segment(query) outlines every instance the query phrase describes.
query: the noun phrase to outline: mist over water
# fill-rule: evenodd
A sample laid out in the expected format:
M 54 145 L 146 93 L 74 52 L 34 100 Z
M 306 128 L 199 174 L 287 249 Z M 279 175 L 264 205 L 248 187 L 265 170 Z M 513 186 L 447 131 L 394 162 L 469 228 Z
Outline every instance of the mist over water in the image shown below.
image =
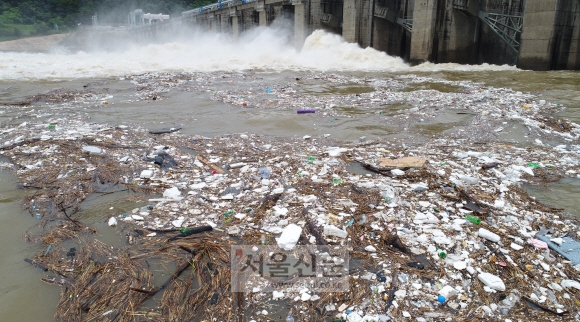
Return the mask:
M 320 30 L 314 31 L 305 41 L 303 48 L 299 52 L 293 45 L 293 38 L 286 28 L 267 27 L 253 29 L 242 34 L 237 42 L 222 34 L 210 33 L 191 33 L 186 37 L 174 38 L 166 37 L 173 40 L 160 44 L 132 45 L 125 49 L 110 52 L 97 50 L 85 52 L 68 53 L 64 50 L 57 50 L 51 53 L 0 53 L 0 80 L 50 80 L 101 77 L 111 77 L 150 72 L 184 72 L 239 71 L 251 69 L 266 71 L 380 71 L 391 72 L 456 70 L 460 71 L 479 70 L 516 69 L 512 67 L 487 65 L 474 66 L 451 64 L 436 65 L 428 63 L 411 67 L 400 58 L 391 56 L 371 48 L 364 49 L 356 44 L 345 42 L 341 36 Z

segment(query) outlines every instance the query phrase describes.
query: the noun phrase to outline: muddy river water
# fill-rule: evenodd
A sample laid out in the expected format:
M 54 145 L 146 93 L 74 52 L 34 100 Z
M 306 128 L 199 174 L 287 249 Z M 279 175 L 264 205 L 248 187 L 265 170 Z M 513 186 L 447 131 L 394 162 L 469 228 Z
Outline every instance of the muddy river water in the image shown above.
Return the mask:
M 307 76 L 313 73 L 338 75 L 345 78 L 368 79 L 383 81 L 413 75 L 427 79 L 479 83 L 483 87 L 506 88 L 514 91 L 536 95 L 537 99 L 564 107 L 554 117 L 580 123 L 580 72 L 569 71 L 533 72 L 498 66 L 425 65 L 410 67 L 395 59 L 379 53 L 370 54 L 341 41 L 336 47 L 326 49 L 321 43 L 306 45 L 303 53 L 289 53 L 275 57 L 286 48 L 277 43 L 269 54 L 267 44 L 260 44 L 264 49 L 251 55 L 248 48 L 241 46 L 238 53 L 232 53 L 228 44 L 210 43 L 217 47 L 215 56 L 191 51 L 189 45 L 174 44 L 116 53 L 75 53 L 27 54 L 0 53 L 0 128 L 42 120 L 42 114 L 29 112 L 52 108 L 45 118 L 75 115 L 82 115 L 97 124 L 140 126 L 145 128 L 182 127 L 182 133 L 209 136 L 247 132 L 277 137 L 310 135 L 314 137 L 328 134 L 337 140 L 353 142 L 365 137 L 369 139 L 394 140 L 409 144 L 421 144 L 423 138 L 438 136 L 452 136 L 461 130 L 474 125 L 473 120 L 477 115 L 464 109 L 460 99 L 456 108 L 443 110 L 434 117 L 418 120 L 411 118 L 406 125 L 392 124 L 385 119 L 407 113 L 414 103 L 397 102 L 369 108 L 343 104 L 335 106 L 332 113 L 296 114 L 296 108 L 244 108 L 213 94 L 231 92 L 234 96 L 248 89 L 263 96 L 270 87 L 276 91 L 291 85 L 296 95 L 308 95 L 322 102 L 345 96 L 368 95 L 377 89 L 359 82 L 334 83 Z M 36 219 L 20 208 L 20 200 L 31 191 L 19 189 L 15 177 L 4 168 L 0 173 L 0 235 L 2 239 L 0 250 L 0 321 L 52 321 L 60 288 L 39 282 L 42 273 L 22 260 L 41 251 L 38 245 L 22 242 L 22 235 L 29 229 L 35 229 Z M 175 74 L 181 71 L 194 72 L 246 74 L 260 81 L 251 83 L 241 81 L 239 77 L 232 77 L 232 82 L 209 81 L 201 91 L 203 79 L 194 84 L 197 89 L 190 91 L 184 86 L 161 92 L 159 100 L 139 98 L 139 87 L 128 76 L 149 72 Z M 111 197 L 88 199 L 78 216 L 100 230 L 96 238 L 113 245 L 122 245 L 125 241 L 123 232 L 105 225 L 109 214 L 127 211 L 141 204 L 127 201 L 124 195 L 115 194 Z M 525 186 L 531 194 L 550 206 L 563 208 L 580 217 L 580 178 L 566 178 L 545 187 Z M 434 81 L 410 83 L 399 89 L 410 98 L 430 96 L 424 93 L 449 93 L 457 95 L 466 91 L 460 86 Z M 510 120 L 497 135 L 494 141 L 519 146 L 533 146 L 535 138 L 527 134 L 526 127 Z M 88 90 L 96 96 L 95 104 L 67 102 L 66 106 L 48 99 L 30 100 L 35 95 L 55 92 L 82 92 Z M 334 64 L 313 58 L 326 53 Z M 329 35 L 315 35 L 328 42 L 339 41 Z M 554 142 L 546 144 L 575 144 L 579 142 Z M 29 100 L 30 105 L 11 105 Z M 8 162 L 0 154 L 0 162 Z M 345 54 L 337 57 L 336 51 Z

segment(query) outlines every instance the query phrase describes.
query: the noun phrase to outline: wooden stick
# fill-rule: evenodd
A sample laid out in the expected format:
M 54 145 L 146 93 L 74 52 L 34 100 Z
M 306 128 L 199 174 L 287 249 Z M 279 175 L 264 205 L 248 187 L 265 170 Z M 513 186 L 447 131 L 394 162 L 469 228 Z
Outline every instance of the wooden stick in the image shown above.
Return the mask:
M 201 156 L 197 156 L 197 159 L 204 164 L 209 167 L 216 171 L 218 173 L 222 174 L 224 173 L 223 169 L 220 168 L 210 163 L 202 157 Z
M 363 162 L 359 161 L 359 162 L 364 168 L 368 170 L 382 175 L 392 177 L 392 174 L 390 173 L 390 169 L 385 169 L 379 168 Z
M 192 263 L 196 261 L 201 257 L 202 253 L 198 253 L 192 260 L 192 262 L 187 261 L 177 268 L 174 274 L 163 284 L 159 287 L 155 289 L 150 291 L 142 289 L 131 287 L 130 290 L 146 294 L 150 297 L 155 295 L 157 293 L 165 288 L 170 284 L 176 279 L 178 278 L 180 274 L 188 268 L 191 264 Z

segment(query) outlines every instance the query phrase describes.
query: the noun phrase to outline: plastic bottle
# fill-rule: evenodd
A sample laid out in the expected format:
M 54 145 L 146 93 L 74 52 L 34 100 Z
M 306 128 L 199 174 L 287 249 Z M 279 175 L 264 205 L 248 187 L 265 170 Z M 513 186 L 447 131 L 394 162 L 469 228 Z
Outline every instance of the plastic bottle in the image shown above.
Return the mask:
M 215 304 L 218 302 L 219 294 L 218 292 L 215 292 L 210 300 L 210 304 L 214 305 Z
M 262 245 L 266 245 L 266 239 L 265 235 L 261 235 L 261 239 L 260 244 Z
M 444 250 L 440 249 L 438 249 L 437 247 L 436 252 L 441 259 L 445 259 L 446 257 L 446 252 Z
M 361 218 L 357 223 L 357 225 L 361 225 L 367 223 L 368 221 L 367 217 L 364 213 L 362 216 L 361 214 Z
M 542 254 L 546 261 L 550 262 L 554 262 L 556 259 L 555 257 L 550 254 L 550 250 L 546 248 Z
M 323 233 L 326 235 L 339 237 L 342 238 L 346 238 L 348 235 L 349 234 L 345 231 L 336 227 L 333 225 L 325 225 L 323 229 Z
M 500 313 L 504 315 L 507 315 L 512 308 L 516 305 L 520 298 L 520 297 L 517 291 L 513 291 L 500 303 L 499 307 L 500 309 Z
M 556 297 L 554 293 L 550 290 L 546 290 L 547 296 L 550 301 L 554 304 L 558 304 L 557 298 Z
M 286 317 L 286 322 L 295 322 L 295 320 L 291 314 L 288 314 L 287 319 Z
M 542 167 L 539 164 L 531 162 L 530 163 L 529 161 L 528 166 L 534 168 L 534 169 L 538 169 Z
M 209 226 L 199 226 L 201 227 L 188 228 L 184 228 L 180 229 L 180 232 L 183 234 L 189 235 L 206 231 L 211 231 L 213 227 Z
M 478 232 L 478 236 L 482 237 L 493 242 L 498 243 L 501 239 L 502 238 L 498 235 L 490 231 L 483 228 L 480 228 Z
M 481 223 L 481 219 L 475 216 L 468 214 L 465 217 L 466 220 L 474 224 L 479 225 Z
M 36 218 L 39 219 L 41 219 L 42 216 L 41 215 L 36 208 L 36 207 L 33 203 L 31 207 L 34 213 Z
M 462 175 L 458 175 L 458 178 L 462 181 L 466 183 L 466 184 L 473 185 L 477 184 L 479 181 L 479 179 L 473 177 Z
M 371 301 L 367 299 L 368 300 L 363 301 L 359 307 L 364 310 L 365 309 L 371 304 Z

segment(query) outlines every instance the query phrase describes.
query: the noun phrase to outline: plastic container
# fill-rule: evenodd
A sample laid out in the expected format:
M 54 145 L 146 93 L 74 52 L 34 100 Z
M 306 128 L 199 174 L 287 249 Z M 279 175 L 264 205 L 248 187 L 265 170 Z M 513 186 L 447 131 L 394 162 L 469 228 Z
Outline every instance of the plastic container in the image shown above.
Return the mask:
M 288 314 L 287 319 L 286 317 L 286 322 L 295 322 L 295 320 L 291 314 Z

